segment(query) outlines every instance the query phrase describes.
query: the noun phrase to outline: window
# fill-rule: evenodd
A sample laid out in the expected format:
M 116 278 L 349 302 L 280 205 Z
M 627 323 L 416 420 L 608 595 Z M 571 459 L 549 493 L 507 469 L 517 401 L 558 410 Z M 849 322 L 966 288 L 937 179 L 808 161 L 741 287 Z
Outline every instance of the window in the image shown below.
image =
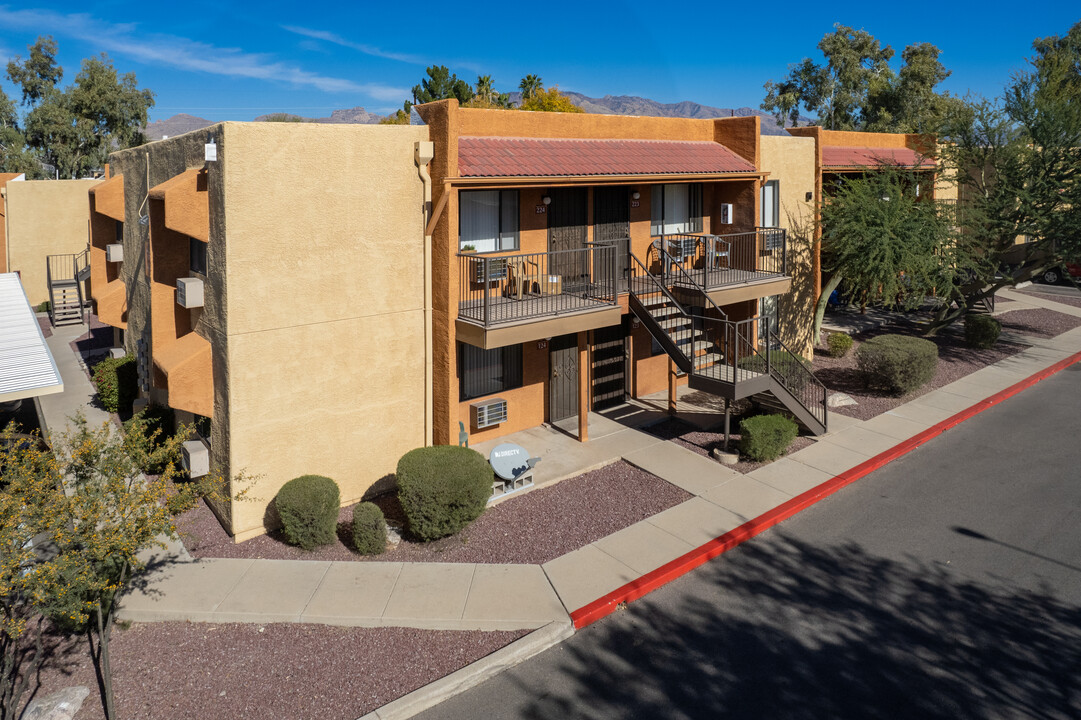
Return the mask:
M 124 235 L 124 223 L 121 221 L 116 221 L 115 226 L 115 242 L 121 244 L 123 243 Z
M 504 391 L 522 386 L 522 345 L 514 345 L 488 350 L 481 349 L 464 343 L 459 343 L 458 361 L 459 381 L 459 396 L 461 400 L 467 400 Z
M 491 190 L 489 191 L 464 191 L 460 193 L 459 232 L 459 248 L 471 246 L 479 253 L 515 250 L 519 248 L 519 237 L 518 190 Z
M 702 232 L 702 186 L 699 182 L 692 184 L 677 184 L 653 185 L 651 195 L 651 235 L 656 236 L 668 234 Z
M 190 261 L 189 266 L 190 272 L 206 275 L 207 269 L 207 244 L 194 238 L 189 238 L 189 251 Z
M 768 330 L 772 330 L 774 334 L 779 334 L 779 313 L 780 295 L 762 297 L 759 302 L 759 314 L 760 320 L 758 324 L 758 333 L 759 339 L 764 345 L 768 343 Z
M 771 180 L 764 183 L 761 192 L 761 218 L 760 225 L 763 227 L 779 227 L 779 180 Z

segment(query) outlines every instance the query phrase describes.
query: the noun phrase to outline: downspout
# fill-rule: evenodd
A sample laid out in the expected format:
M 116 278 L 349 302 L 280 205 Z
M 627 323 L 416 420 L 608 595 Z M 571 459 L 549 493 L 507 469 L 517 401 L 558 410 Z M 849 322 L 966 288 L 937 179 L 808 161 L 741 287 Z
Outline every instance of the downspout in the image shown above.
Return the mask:
M 433 442 L 434 411 L 433 406 L 434 385 L 433 332 L 432 246 L 432 232 L 430 220 L 432 209 L 432 182 L 428 169 L 428 165 L 434 157 L 434 143 L 430 141 L 417 141 L 414 156 L 424 188 L 423 222 L 424 228 L 424 263 L 423 276 L 424 298 L 424 353 L 425 357 L 424 404 L 425 419 L 424 424 L 425 446 L 431 446 Z

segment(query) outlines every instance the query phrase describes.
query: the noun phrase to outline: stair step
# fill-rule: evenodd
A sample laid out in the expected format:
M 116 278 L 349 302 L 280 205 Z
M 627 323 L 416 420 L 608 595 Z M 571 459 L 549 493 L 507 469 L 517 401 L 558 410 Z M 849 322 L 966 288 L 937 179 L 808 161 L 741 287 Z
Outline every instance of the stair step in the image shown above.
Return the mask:
M 675 328 L 689 327 L 691 324 L 691 319 L 683 316 L 677 316 L 679 317 L 670 318 L 658 321 L 658 325 L 664 329 L 669 330 Z

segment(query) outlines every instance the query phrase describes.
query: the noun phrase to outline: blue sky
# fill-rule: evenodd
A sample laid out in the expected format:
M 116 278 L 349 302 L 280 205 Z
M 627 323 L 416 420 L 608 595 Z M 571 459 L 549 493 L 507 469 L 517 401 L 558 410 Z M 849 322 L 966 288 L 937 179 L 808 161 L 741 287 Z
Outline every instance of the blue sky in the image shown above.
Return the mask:
M 130 3 L 108 0 L 91 3 L 25 1 L 0 6 L 0 59 L 22 54 L 38 35 L 51 34 L 57 39 L 66 82 L 75 77 L 81 58 L 106 51 L 120 71 L 136 73 L 140 85 L 157 93 L 151 120 L 186 112 L 213 120 L 246 120 L 274 110 L 321 117 L 334 109 L 360 106 L 382 114 L 400 106 L 429 64 L 444 64 L 471 83 L 481 71 L 493 76 L 497 90 L 513 90 L 526 73 L 540 74 L 546 84 L 591 95 L 640 95 L 664 102 L 687 100 L 722 107 L 759 106 L 764 81 L 784 77 L 789 64 L 807 57 L 822 60 L 815 44 L 838 22 L 866 30 L 898 53 L 911 42 L 931 42 L 943 50 L 942 61 L 954 73 L 942 87 L 959 94 L 972 90 L 991 97 L 1000 93 L 1011 72 L 1023 67 L 1035 37 L 1064 34 L 1081 16 L 1076 2 L 1044 1 L 1026 3 L 958 2 L 906 6 L 930 8 L 905 12 L 899 3 L 602 3 L 394 3 L 264 2 L 250 5 L 238 2 Z M 14 99 L 18 95 L 5 76 L 0 85 Z

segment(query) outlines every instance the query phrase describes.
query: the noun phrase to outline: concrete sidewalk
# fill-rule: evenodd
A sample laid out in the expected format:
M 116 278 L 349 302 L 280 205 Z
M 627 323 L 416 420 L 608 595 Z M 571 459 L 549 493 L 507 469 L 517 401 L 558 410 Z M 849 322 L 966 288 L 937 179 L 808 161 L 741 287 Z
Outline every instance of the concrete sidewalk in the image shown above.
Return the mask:
M 1080 327 L 1050 340 L 1027 340 L 1033 347 L 863 423 L 835 413 L 830 418 L 831 432 L 807 447 L 746 475 L 630 426 L 664 418 L 664 405 L 649 400 L 589 418 L 591 441 L 584 444 L 557 428 L 533 428 L 499 440 L 517 442 L 543 458 L 535 477 L 538 487 L 623 459 L 692 493 L 692 499 L 540 566 L 514 565 L 218 559 L 191 560 L 181 548 L 156 559 L 140 583 L 124 597 L 120 617 L 132 621 L 308 622 L 347 626 L 401 626 L 437 629 L 533 629 L 568 620 L 575 612 L 624 587 L 857 466 L 1081 350 Z M 60 328 L 49 341 L 65 381 L 65 394 L 41 399 L 50 426 L 57 430 L 79 408 L 94 423 L 109 417 L 88 403 L 94 391 L 68 345 L 82 330 Z M 703 414 L 690 419 L 708 423 L 712 419 L 709 409 L 696 408 Z M 476 448 L 484 453 L 492 443 L 481 443 Z

